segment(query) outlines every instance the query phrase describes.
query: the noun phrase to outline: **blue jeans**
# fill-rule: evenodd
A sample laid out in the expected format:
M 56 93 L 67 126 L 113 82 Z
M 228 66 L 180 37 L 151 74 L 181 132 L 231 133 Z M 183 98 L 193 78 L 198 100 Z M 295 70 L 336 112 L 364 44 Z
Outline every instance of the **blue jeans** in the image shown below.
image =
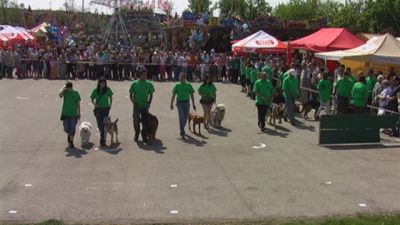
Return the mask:
M 140 133 L 140 123 L 142 123 L 142 130 L 141 132 L 143 141 L 146 141 L 147 137 L 146 135 L 147 131 L 145 129 L 147 128 L 147 124 L 144 123 L 147 123 L 148 107 L 142 108 L 140 108 L 136 106 L 134 106 L 133 117 L 133 124 L 135 132 L 135 139 L 137 139 Z
M 75 115 L 74 117 L 64 117 L 63 120 L 63 126 L 65 133 L 67 133 L 69 135 L 74 136 L 75 134 L 76 127 L 78 119 Z
M 176 106 L 178 110 L 179 121 L 180 127 L 180 134 L 183 135 L 185 134 L 185 127 L 188 119 L 190 107 L 190 105 L 189 101 L 178 101 L 176 105 Z
M 295 102 L 294 104 L 294 99 L 286 99 L 286 110 L 287 116 L 288 116 L 291 123 L 294 123 L 295 121 L 294 106 Z
M 109 115 L 110 108 L 100 108 L 100 107 L 95 109 L 95 115 L 98 128 L 100 132 L 100 144 L 105 144 L 104 133 L 104 118 L 108 117 Z
M 259 104 L 255 105 L 257 106 L 258 112 L 258 124 L 259 128 L 265 128 L 265 123 L 266 117 L 265 119 L 269 106 L 267 105 Z

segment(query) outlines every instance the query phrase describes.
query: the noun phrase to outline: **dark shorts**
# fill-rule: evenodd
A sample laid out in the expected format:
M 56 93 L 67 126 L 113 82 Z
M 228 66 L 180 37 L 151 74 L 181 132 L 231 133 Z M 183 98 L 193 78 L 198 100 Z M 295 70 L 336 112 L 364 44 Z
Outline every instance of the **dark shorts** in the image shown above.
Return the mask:
M 212 105 L 213 104 L 215 100 L 213 99 L 208 100 L 202 99 L 200 101 L 201 104 Z
M 246 85 L 251 85 L 251 80 L 246 78 Z
M 63 120 L 63 124 L 64 132 L 70 135 L 75 135 L 76 126 L 78 121 L 78 118 L 76 117 L 65 117 L 64 115 Z

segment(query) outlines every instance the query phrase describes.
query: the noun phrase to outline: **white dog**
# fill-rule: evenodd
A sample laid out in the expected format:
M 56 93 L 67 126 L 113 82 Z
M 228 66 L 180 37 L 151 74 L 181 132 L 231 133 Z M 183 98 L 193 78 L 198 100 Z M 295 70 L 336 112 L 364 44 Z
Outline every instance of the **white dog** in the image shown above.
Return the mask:
M 221 127 L 221 123 L 224 118 L 225 114 L 225 105 L 223 104 L 218 104 L 216 108 L 211 112 L 211 125 L 215 127 Z
M 91 136 L 91 131 L 92 127 L 90 123 L 88 122 L 83 122 L 79 125 L 79 129 L 81 140 L 81 144 L 84 145 L 88 144 Z

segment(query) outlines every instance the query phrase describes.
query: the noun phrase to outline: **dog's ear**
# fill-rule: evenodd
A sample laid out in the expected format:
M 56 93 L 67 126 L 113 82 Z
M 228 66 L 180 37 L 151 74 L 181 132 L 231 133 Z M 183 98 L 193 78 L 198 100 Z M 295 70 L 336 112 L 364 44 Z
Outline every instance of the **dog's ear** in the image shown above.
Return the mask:
M 118 118 L 117 118 L 114 123 L 116 124 L 118 122 Z

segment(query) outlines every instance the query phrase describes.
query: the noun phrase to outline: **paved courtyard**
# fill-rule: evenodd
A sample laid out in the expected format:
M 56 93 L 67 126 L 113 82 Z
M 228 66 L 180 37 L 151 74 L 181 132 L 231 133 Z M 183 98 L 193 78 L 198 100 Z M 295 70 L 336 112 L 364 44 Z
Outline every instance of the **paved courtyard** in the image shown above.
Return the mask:
M 179 136 L 177 112 L 169 109 L 173 83 L 155 83 L 156 90 L 150 111 L 157 116 L 160 122 L 157 137 L 160 141 L 151 146 L 133 143 L 132 106 L 128 96 L 129 82 L 108 82 L 115 94 L 111 116 L 118 119 L 120 145 L 114 149 L 96 151 L 99 140 L 95 130 L 91 140 L 95 145 L 89 150 L 66 151 L 66 138 L 59 120 L 62 102 L 57 95 L 65 81 L 29 80 L 2 80 L 0 85 L 0 222 L 9 221 L 15 222 L 24 221 L 36 222 L 53 218 L 70 222 L 107 223 L 220 221 L 242 219 L 258 219 L 282 217 L 313 217 L 361 213 L 400 212 L 400 147 L 391 146 L 387 147 L 327 148 L 318 146 L 318 123 L 299 118 L 301 123 L 296 128 L 285 122 L 275 130 L 270 125 L 266 133 L 261 133 L 256 125 L 256 109 L 251 101 L 239 92 L 240 88 L 234 85 L 217 83 L 218 103 L 226 104 L 227 112 L 222 129 L 201 130 L 204 136 L 191 135 L 187 141 L 180 140 Z M 74 81 L 75 87 L 81 94 L 82 121 L 89 121 L 96 127 L 89 98 L 90 93 L 97 83 L 93 81 Z M 198 112 L 202 113 L 201 106 L 196 95 Z M 78 147 L 80 142 L 77 136 L 75 142 Z M 196 90 L 199 84 L 194 84 Z

